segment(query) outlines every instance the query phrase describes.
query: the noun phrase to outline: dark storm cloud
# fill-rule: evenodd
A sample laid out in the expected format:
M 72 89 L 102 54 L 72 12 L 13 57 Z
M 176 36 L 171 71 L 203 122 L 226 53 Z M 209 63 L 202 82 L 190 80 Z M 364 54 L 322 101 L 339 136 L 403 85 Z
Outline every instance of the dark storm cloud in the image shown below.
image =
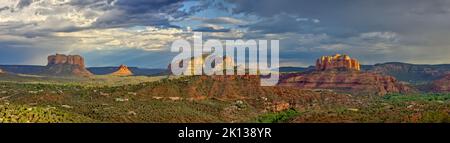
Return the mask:
M 131 14 L 136 14 L 159 11 L 160 12 L 173 12 L 177 11 L 178 8 L 182 6 L 181 2 L 183 1 L 181 0 L 120 0 L 115 3 L 115 4 L 118 8 L 126 11 Z
M 260 22 L 250 24 L 246 26 L 249 30 L 263 34 L 274 34 L 281 35 L 289 33 L 318 35 L 323 34 L 327 34 L 329 38 L 311 43 L 304 44 L 301 37 L 290 36 L 293 37 L 279 41 L 282 45 L 281 56 L 284 60 L 299 61 L 307 61 L 307 58 L 299 56 L 311 54 L 321 55 L 335 53 L 349 53 L 359 58 L 366 63 L 373 63 L 391 61 L 397 61 L 419 63 L 443 63 L 450 62 L 448 58 L 450 55 L 450 29 L 448 28 L 450 24 L 450 1 L 446 0 L 346 0 L 342 1 L 330 0 L 225 0 L 235 5 L 232 11 L 235 14 L 255 15 L 259 17 Z M 315 24 L 302 22 L 297 24 L 290 16 L 295 16 L 300 18 L 317 19 L 321 22 Z M 392 35 L 388 33 L 395 35 L 396 41 L 387 40 L 379 37 L 375 39 L 369 38 L 367 36 L 383 36 Z M 255 35 L 246 35 L 246 37 L 255 37 Z
M 271 17 L 281 13 L 286 13 L 295 15 L 301 17 L 320 19 L 321 23 L 327 31 L 337 34 L 350 34 L 356 32 L 364 32 L 376 30 L 382 30 L 400 32 L 408 31 L 413 28 L 430 28 L 437 29 L 447 27 L 450 23 L 449 13 L 450 1 L 444 0 L 347 0 L 343 1 L 327 0 L 251 0 L 227 0 L 230 2 L 236 4 L 236 8 L 232 9 L 234 13 L 254 14 L 263 17 Z M 289 22 L 285 24 L 272 26 L 279 26 L 292 27 L 296 30 Z
M 250 29 L 248 30 L 264 33 L 276 34 L 281 33 L 286 33 L 290 32 L 299 33 L 305 33 L 318 32 L 321 30 L 318 26 L 319 23 L 309 19 L 301 18 L 299 17 L 283 13 L 281 14 L 276 15 L 269 17 L 267 17 L 261 20 L 261 21 L 254 24 L 242 26 L 242 27 L 246 27 Z
M 157 26 L 174 27 L 170 23 L 171 19 L 176 19 L 185 17 L 190 13 L 178 10 L 183 6 L 182 0 L 117 0 L 113 1 L 109 0 L 105 2 L 111 6 L 107 6 L 106 14 L 100 17 L 98 21 L 95 24 L 96 27 L 104 28 L 117 27 L 143 26 L 151 25 L 153 26 Z M 77 4 L 88 5 L 87 2 L 81 2 Z

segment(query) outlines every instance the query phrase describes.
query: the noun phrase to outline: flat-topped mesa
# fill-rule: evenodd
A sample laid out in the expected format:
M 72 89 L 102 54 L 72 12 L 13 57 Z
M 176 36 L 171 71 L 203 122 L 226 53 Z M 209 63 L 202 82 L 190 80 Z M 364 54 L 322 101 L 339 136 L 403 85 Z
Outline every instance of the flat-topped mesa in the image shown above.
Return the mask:
M 361 70 L 359 61 L 351 58 L 347 55 L 335 54 L 337 55 L 331 56 L 323 56 L 317 60 L 316 65 L 316 70 L 319 71 L 324 71 L 333 69 L 337 69 L 354 70 L 359 71 Z
M 72 55 L 56 54 L 57 55 L 52 55 L 48 56 L 48 62 L 47 66 L 57 65 L 60 64 L 77 65 L 81 67 L 82 68 L 86 67 L 85 66 L 83 57 L 82 57 L 78 55 Z
M 92 73 L 88 71 L 85 67 L 84 58 L 78 55 L 71 55 L 55 54 L 57 55 L 52 55 L 48 56 L 48 63 L 43 73 L 44 75 L 59 76 L 89 76 L 93 75 Z

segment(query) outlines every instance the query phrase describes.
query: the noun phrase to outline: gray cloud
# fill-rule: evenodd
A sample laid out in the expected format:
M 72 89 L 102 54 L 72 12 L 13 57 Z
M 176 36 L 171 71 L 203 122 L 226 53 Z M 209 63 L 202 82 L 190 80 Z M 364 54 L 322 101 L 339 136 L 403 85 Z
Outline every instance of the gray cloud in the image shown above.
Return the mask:
M 230 2 L 236 4 L 236 8 L 232 9 L 234 13 L 241 13 L 258 15 L 262 17 L 271 17 L 281 13 L 287 13 L 301 17 L 312 18 L 316 18 L 321 20 L 321 26 L 330 33 L 335 34 L 351 34 L 355 32 L 386 31 L 404 32 L 413 30 L 419 28 L 432 28 L 438 30 L 443 28 L 450 24 L 448 9 L 450 2 L 445 0 L 434 0 L 430 1 L 416 0 L 349 0 L 336 2 L 332 0 L 294 0 L 279 0 L 275 1 L 271 0 L 249 0 L 245 1 L 235 0 L 227 0 Z
M 16 8 L 20 9 L 24 7 L 28 6 L 34 1 L 32 0 L 19 0 L 19 1 L 16 6 Z
M 228 29 L 216 29 L 212 27 L 199 27 L 201 28 L 194 29 L 194 31 L 199 32 L 229 32 L 232 30 Z
M 183 38 L 187 34 L 179 27 L 171 24 L 175 22 L 186 24 L 179 26 L 193 27 L 194 31 L 205 32 L 205 38 L 234 39 L 280 39 L 281 49 L 281 61 L 291 64 L 308 66 L 313 63 L 315 58 L 324 55 L 339 53 L 347 53 L 359 59 L 364 63 L 374 63 L 390 61 L 398 61 L 420 63 L 442 63 L 449 62 L 450 50 L 450 30 L 448 26 L 450 22 L 450 0 L 348 0 L 344 1 L 326 0 L 224 0 L 227 2 L 208 0 L 201 1 L 196 5 L 183 10 L 185 2 L 181 0 L 82 0 L 60 1 L 32 0 L 21 0 L 0 2 L 0 63 L 21 63 L 45 60 L 34 57 L 41 57 L 56 51 L 63 53 L 75 52 L 85 54 L 90 58 L 93 65 L 101 65 L 108 62 L 116 64 L 124 63 L 133 65 L 133 61 L 141 65 L 146 65 L 145 60 L 153 61 L 146 56 L 155 57 L 151 52 L 141 52 L 145 50 L 154 50 L 160 47 L 166 47 L 170 40 L 177 38 Z M 16 56 L 27 60 L 16 60 L 9 54 L 23 50 L 25 56 Z M 200 15 L 194 14 L 212 8 L 216 8 Z M 122 59 L 128 55 L 137 55 L 125 60 L 113 60 Z M 159 51 L 152 51 L 161 55 L 169 54 Z M 102 55 L 101 50 L 111 54 Z M 134 49 L 129 47 L 142 47 Z
M 316 33 L 321 31 L 320 27 L 317 26 L 317 22 L 318 23 L 316 19 L 311 20 L 306 18 L 301 18 L 297 16 L 284 13 L 279 14 L 268 17 L 265 17 L 257 23 L 241 26 L 247 28 L 251 31 L 255 31 L 266 34 L 288 33 Z
M 450 1 L 444 0 L 432 0 L 428 1 L 420 0 L 348 0 L 344 1 L 324 0 L 248 0 L 244 1 L 236 0 L 226 0 L 236 6 L 232 10 L 234 14 L 257 15 L 262 21 L 245 26 L 252 31 L 257 31 L 261 34 L 276 34 L 282 39 L 280 42 L 283 46 L 281 57 L 291 62 L 298 61 L 302 63 L 313 63 L 309 58 L 313 55 L 331 54 L 341 52 L 350 53 L 368 63 L 373 63 L 391 61 L 409 62 L 418 63 L 449 63 L 450 30 L 447 25 L 450 25 Z M 312 43 L 304 43 L 300 40 L 304 34 L 317 35 L 325 34 L 329 37 L 326 39 L 321 39 Z M 296 22 L 292 17 L 315 19 L 321 20 L 319 23 L 314 23 Z M 254 33 L 246 35 L 246 37 L 256 37 Z M 297 33 L 288 38 L 282 35 L 287 35 Z

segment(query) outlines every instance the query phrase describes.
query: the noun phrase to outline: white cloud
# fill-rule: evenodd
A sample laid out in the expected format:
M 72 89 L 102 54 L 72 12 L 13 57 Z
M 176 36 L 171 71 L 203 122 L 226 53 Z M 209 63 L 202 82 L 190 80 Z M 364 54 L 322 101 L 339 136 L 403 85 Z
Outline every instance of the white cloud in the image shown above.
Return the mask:
M 68 0 L 36 0 L 32 1 L 28 6 L 19 7 L 18 5 L 20 1 L 14 0 L 0 0 L 0 7 L 7 7 L 11 10 L 6 10 L 0 11 L 0 23 L 15 23 L 34 24 L 35 29 L 43 28 L 41 29 L 52 29 L 53 26 L 59 28 L 58 26 L 62 21 L 64 25 L 69 25 L 75 27 L 87 27 L 91 26 L 96 21 L 98 17 L 105 13 L 104 11 L 98 10 L 91 8 L 79 8 L 73 5 L 70 5 Z
M 135 29 L 118 28 L 104 29 L 96 29 L 73 32 L 63 32 L 55 33 L 54 36 L 59 37 L 64 37 L 74 39 L 78 41 L 77 43 L 69 44 L 70 47 L 75 48 L 93 48 L 97 49 L 120 48 L 134 48 L 146 50 L 160 50 L 164 48 L 168 45 L 173 41 L 177 39 L 184 38 L 187 34 L 183 30 L 175 28 L 168 28 L 164 29 L 152 27 L 140 27 Z
M 341 51 L 349 49 L 352 46 L 340 43 L 336 43 L 338 44 L 327 44 L 321 45 L 316 48 L 316 50 L 323 51 Z
M 390 40 L 394 40 L 394 41 L 398 39 L 398 34 L 393 32 L 367 32 L 369 33 L 364 33 L 360 34 L 360 38 L 365 39 L 375 39 L 373 38 L 379 39 Z
M 320 23 L 320 20 L 318 19 L 313 19 L 312 21 L 315 23 Z

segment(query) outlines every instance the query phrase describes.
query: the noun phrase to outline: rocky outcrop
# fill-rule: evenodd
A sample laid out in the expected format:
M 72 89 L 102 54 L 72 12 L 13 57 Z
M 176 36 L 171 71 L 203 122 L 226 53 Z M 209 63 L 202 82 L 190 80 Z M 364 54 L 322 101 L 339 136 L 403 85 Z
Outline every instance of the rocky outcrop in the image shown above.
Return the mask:
M 179 62 L 178 63 L 179 67 L 181 67 L 183 66 L 183 62 L 188 62 L 186 69 L 184 71 L 185 74 L 183 75 L 194 75 L 195 71 L 198 70 L 202 70 L 208 60 L 212 60 L 217 57 L 215 56 L 206 54 L 198 57 L 193 57 L 190 59 L 186 59 Z M 223 59 L 222 60 L 221 62 L 212 62 L 212 66 L 214 67 L 213 71 L 219 71 L 221 68 L 222 70 L 226 68 L 226 66 L 230 65 L 234 67 L 235 65 L 233 58 L 224 56 L 226 57 L 218 57 Z M 171 69 L 171 64 L 168 65 L 168 70 L 170 74 L 172 74 Z
M 432 91 L 435 92 L 446 92 L 446 93 L 450 92 L 450 74 L 449 74 L 445 76 L 441 79 L 437 80 L 432 83 Z
M 55 54 L 57 55 L 52 55 L 48 56 L 48 63 L 44 72 L 45 75 L 58 76 L 91 76 L 92 74 L 85 67 L 84 58 L 78 55 L 71 55 Z
M 186 76 L 166 81 L 168 82 L 155 83 L 155 86 L 148 86 L 137 91 L 137 94 L 150 97 L 156 99 L 164 99 L 182 96 L 182 100 L 196 100 L 213 99 L 221 101 L 235 101 L 240 100 L 244 101 L 248 99 L 256 99 L 256 102 L 249 102 L 249 104 L 257 104 L 257 106 L 266 106 L 269 110 L 280 111 L 296 105 L 293 104 L 301 104 L 322 98 L 327 98 L 324 102 L 325 104 L 329 102 L 340 102 L 347 101 L 348 96 L 344 94 L 337 94 L 326 91 L 322 92 L 318 92 L 310 90 L 306 90 L 293 87 L 267 86 L 260 86 L 260 80 L 259 76 L 247 75 L 243 76 Z M 274 104 L 265 104 L 261 102 L 271 102 Z
M 386 76 L 370 72 L 361 72 L 361 67 L 358 60 L 350 58 L 349 56 L 337 54 L 334 56 L 324 56 L 318 59 L 316 65 L 316 71 L 297 74 L 287 74 L 282 76 L 279 83 L 279 86 L 290 86 L 305 89 L 328 89 L 352 93 L 358 95 L 385 95 L 389 93 L 408 93 L 413 91 L 413 89 L 404 84 L 399 82 L 393 76 Z
M 316 70 L 319 71 L 334 70 L 332 69 L 343 70 L 354 70 L 359 71 L 361 70 L 359 61 L 355 59 L 348 57 L 350 56 L 337 54 L 333 56 L 324 56 L 316 60 Z
M 4 72 L 1 68 L 0 70 L 0 74 L 4 74 Z
M 128 67 L 124 65 L 120 65 L 117 71 L 113 73 L 109 74 L 111 75 L 118 76 L 132 76 L 133 74 L 133 73 Z
M 385 95 L 389 93 L 407 93 L 415 91 L 408 86 L 404 84 L 397 81 L 394 77 L 388 76 L 384 76 L 373 73 L 366 72 L 350 71 L 316 71 L 311 73 L 295 74 L 284 75 L 280 81 L 279 86 L 288 86 L 300 88 L 305 89 L 328 89 L 345 92 L 349 92 L 356 95 Z
M 85 69 L 84 58 L 78 55 L 66 55 L 68 56 L 61 54 L 57 54 L 55 55 L 48 56 L 48 62 L 47 66 L 49 66 L 63 64 L 78 66 Z

